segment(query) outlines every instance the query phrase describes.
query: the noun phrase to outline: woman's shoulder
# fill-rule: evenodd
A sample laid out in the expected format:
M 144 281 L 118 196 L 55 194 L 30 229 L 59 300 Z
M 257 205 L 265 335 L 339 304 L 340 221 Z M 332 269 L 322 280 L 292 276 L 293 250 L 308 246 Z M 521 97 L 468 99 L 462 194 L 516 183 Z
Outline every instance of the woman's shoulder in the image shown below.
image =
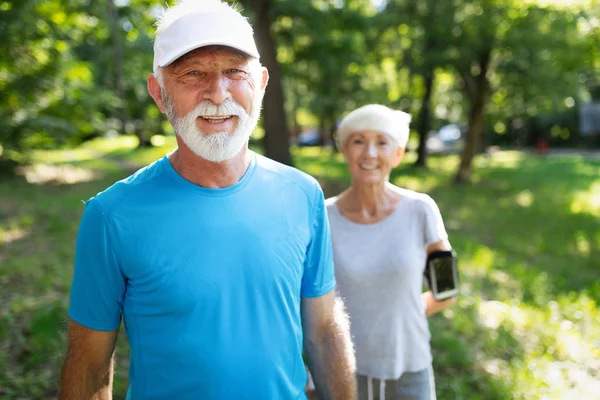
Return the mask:
M 325 207 L 329 215 L 330 214 L 337 210 L 337 203 L 339 199 L 339 196 L 332 196 L 334 197 L 327 198 L 325 201 Z
M 412 203 L 415 207 L 424 208 L 429 208 L 436 205 L 435 201 L 429 194 L 408 189 L 394 186 L 393 190 L 395 190 L 401 197 L 401 201 L 404 200 L 408 203 Z
M 410 200 L 422 201 L 425 200 L 431 197 L 427 194 L 422 192 L 418 192 L 410 189 L 399 187 L 394 185 L 393 184 L 392 189 L 393 190 L 403 198 Z
M 338 200 L 338 196 L 332 196 L 334 197 L 330 197 L 326 199 L 325 200 L 325 205 L 329 207 L 329 206 L 334 205 L 335 205 Z

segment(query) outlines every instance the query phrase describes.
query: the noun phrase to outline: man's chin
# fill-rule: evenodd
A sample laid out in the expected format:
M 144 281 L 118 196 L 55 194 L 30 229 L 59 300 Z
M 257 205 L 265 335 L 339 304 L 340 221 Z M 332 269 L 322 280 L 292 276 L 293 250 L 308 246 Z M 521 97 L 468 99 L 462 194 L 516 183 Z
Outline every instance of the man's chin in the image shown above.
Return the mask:
M 209 146 L 200 146 L 192 144 L 191 146 L 186 143 L 186 146 L 197 156 L 206 160 L 217 163 L 229 161 L 236 157 L 247 145 L 247 141 L 243 143 L 236 149 L 232 149 L 230 146 L 225 149 L 221 148 L 223 147 L 216 148 Z

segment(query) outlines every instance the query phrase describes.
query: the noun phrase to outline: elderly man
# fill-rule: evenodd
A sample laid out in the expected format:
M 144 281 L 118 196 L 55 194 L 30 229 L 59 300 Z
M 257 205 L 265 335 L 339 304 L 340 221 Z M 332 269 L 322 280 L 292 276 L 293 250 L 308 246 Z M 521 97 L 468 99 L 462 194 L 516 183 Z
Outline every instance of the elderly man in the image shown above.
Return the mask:
M 261 65 L 249 23 L 235 10 L 217 0 L 189 0 L 165 10 L 158 23 L 154 52 L 154 74 L 148 77 L 148 91 L 175 129 L 178 146 L 177 150 L 100 193 L 86 203 L 77 240 L 74 278 L 71 292 L 69 346 L 62 374 L 61 399 L 111 399 L 113 358 L 118 328 L 123 318 L 131 350 L 129 399 L 181 399 L 230 400 L 306 399 L 303 389 L 307 380 L 302 354 L 304 348 L 321 399 L 355 399 L 354 358 L 343 309 L 336 303 L 333 290 L 335 285 L 329 230 L 322 193 L 315 179 L 249 151 L 247 141 L 257 122 L 269 72 Z

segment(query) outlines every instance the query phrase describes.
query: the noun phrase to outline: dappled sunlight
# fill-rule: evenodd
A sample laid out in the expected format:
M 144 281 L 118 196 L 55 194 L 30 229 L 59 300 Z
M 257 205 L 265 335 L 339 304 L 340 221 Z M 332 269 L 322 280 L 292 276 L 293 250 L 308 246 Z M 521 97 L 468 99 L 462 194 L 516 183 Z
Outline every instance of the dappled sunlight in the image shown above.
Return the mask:
M 593 346 L 586 334 L 598 313 L 585 295 L 580 295 L 574 304 L 566 296 L 562 296 L 556 301 L 550 301 L 546 308 L 538 308 L 519 303 L 508 303 L 494 300 L 490 301 L 480 301 L 477 306 L 478 325 L 493 331 L 501 329 L 508 330 L 521 346 L 523 350 L 523 362 L 512 363 L 505 359 L 486 355 L 486 349 L 482 350 L 480 365 L 488 373 L 509 381 L 514 390 L 514 398 L 549 398 L 554 393 L 560 393 L 563 398 L 591 398 L 600 391 L 600 382 L 598 378 L 600 371 L 600 349 Z M 569 310 L 575 307 L 577 311 L 567 316 Z
M 312 163 L 310 164 L 305 164 L 302 169 L 305 172 L 319 180 L 334 180 L 338 181 L 343 179 L 346 175 L 345 171 L 339 168 L 333 168 L 317 163 Z M 348 181 L 348 186 L 350 183 Z
M 519 192 L 515 197 L 515 202 L 520 206 L 526 208 L 531 206 L 534 202 L 534 196 L 530 190 L 526 190 Z
M 169 147 L 173 148 L 173 147 L 177 146 L 177 143 L 175 135 L 171 135 L 167 136 L 163 135 L 153 135 L 150 140 L 151 140 L 152 145 L 156 147 Z
M 6 229 L 0 226 L 0 245 L 5 244 L 9 244 L 14 241 L 22 239 L 31 234 L 31 230 L 22 228 L 10 228 L 10 227 Z
M 138 138 L 133 135 L 117 135 L 119 136 L 105 137 L 98 138 L 84 142 L 81 147 L 84 149 L 88 149 L 97 152 L 95 153 L 106 154 L 117 150 L 130 149 L 134 149 L 138 146 L 139 142 Z
M 431 172 L 435 174 L 439 174 L 450 175 L 456 171 L 459 165 L 460 161 L 460 156 L 453 154 L 449 155 L 434 157 L 428 157 L 428 165 Z
M 499 151 L 489 156 L 482 156 L 476 157 L 474 162 L 476 166 L 498 168 L 504 168 L 511 169 L 518 168 L 525 157 L 524 153 L 517 151 Z
M 588 213 L 600 217 L 600 177 L 598 180 L 591 185 L 589 189 L 584 191 L 582 190 L 574 192 L 570 206 L 570 211 L 575 214 L 582 213 Z
M 138 139 L 134 136 L 128 135 L 112 137 L 104 137 L 93 139 L 85 142 L 80 146 L 76 148 L 55 149 L 43 150 L 36 150 L 32 152 L 32 159 L 34 163 L 47 164 L 51 164 L 68 163 L 95 159 L 115 151 L 130 150 L 135 149 L 138 143 Z
M 294 147 L 292 150 L 295 166 L 303 171 L 316 178 L 322 184 L 326 196 L 331 196 L 336 195 L 350 185 L 351 181 L 347 165 L 345 163 L 342 154 L 334 151 L 333 149 L 323 149 L 316 147 Z
M 392 183 L 400 187 L 420 192 L 430 192 L 434 187 L 438 186 L 440 182 L 440 178 L 430 175 L 425 177 L 419 176 L 420 177 L 404 176 L 398 176 L 394 179 L 393 179 Z
M 504 326 L 507 321 L 512 325 L 521 324 L 525 321 L 526 317 L 525 313 L 518 306 L 514 306 L 495 300 L 488 301 L 481 301 L 478 306 L 478 321 L 480 325 L 490 329 L 498 329 L 502 325 Z
M 100 174 L 96 171 L 89 169 L 76 167 L 66 164 L 62 165 L 36 164 L 35 165 L 23 167 L 19 169 L 19 173 L 24 176 L 28 183 L 35 184 L 53 183 L 66 184 L 72 184 L 92 181 L 99 178 Z
M 28 237 L 31 233 L 34 220 L 32 216 L 28 215 L 22 215 L 17 217 L 13 217 L 0 223 L 0 245 L 7 245 L 24 238 Z
M 292 151 L 294 155 L 311 158 L 319 158 L 325 153 L 329 154 L 330 152 L 326 149 L 316 146 L 308 146 L 306 147 L 292 147 Z
M 564 8 L 579 8 L 592 7 L 592 0 L 526 0 L 527 4 L 528 3 L 536 4 L 543 7 Z
M 594 247 L 591 238 L 588 238 L 585 232 L 579 231 L 575 234 L 575 246 L 576 252 L 585 257 L 590 256 L 591 252 Z M 594 248 L 600 248 L 600 243 L 596 243 Z
M 133 152 L 126 154 L 122 158 L 122 160 L 136 166 L 141 167 L 150 164 L 155 161 L 163 157 L 174 150 L 176 149 L 168 144 L 163 145 L 165 146 L 146 148 L 142 149 L 138 149 Z
M 490 270 L 497 266 L 497 259 L 498 255 L 496 251 L 483 244 L 470 244 L 469 248 L 465 250 L 465 254 L 459 255 L 459 260 L 461 267 L 463 264 L 469 272 L 475 276 L 483 276 Z
M 45 150 L 36 150 L 32 152 L 32 159 L 34 163 L 66 163 L 78 161 L 89 160 L 97 156 L 97 152 L 90 149 L 82 148 L 78 148 L 74 149 L 67 149 Z

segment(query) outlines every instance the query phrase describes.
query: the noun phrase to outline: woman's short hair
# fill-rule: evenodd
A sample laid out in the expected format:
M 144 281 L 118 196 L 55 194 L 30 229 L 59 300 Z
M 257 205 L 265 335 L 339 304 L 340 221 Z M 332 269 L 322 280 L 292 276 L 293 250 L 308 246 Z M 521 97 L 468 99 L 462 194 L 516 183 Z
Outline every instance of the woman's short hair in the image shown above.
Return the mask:
M 344 117 L 337 130 L 336 137 L 339 146 L 343 146 L 350 135 L 357 132 L 366 131 L 375 131 L 383 133 L 387 135 L 393 139 L 399 147 L 405 148 L 407 144 L 409 135 L 409 127 L 411 120 L 411 115 L 405 112 L 397 110 L 393 110 L 385 106 L 377 104 L 370 104 L 357 108 Z

